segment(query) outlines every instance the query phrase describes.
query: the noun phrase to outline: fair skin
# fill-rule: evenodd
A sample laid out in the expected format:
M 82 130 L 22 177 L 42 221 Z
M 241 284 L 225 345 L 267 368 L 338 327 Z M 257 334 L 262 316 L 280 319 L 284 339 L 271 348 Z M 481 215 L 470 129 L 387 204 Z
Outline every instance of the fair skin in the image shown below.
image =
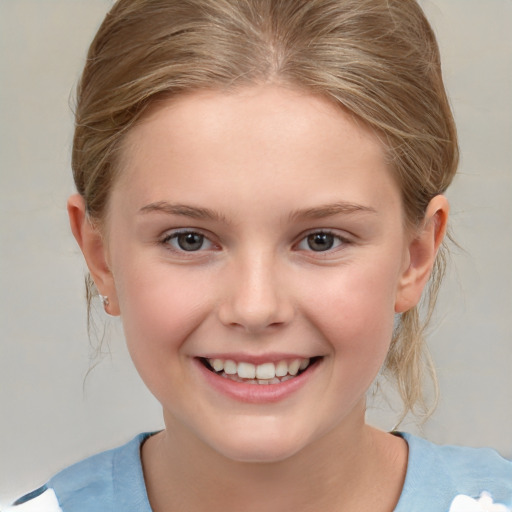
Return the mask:
M 120 176 L 113 189 L 101 234 L 86 217 L 82 197 L 71 196 L 68 206 L 72 227 L 100 293 L 109 296 L 108 313 L 121 316 L 130 353 L 143 380 L 162 405 L 166 428 L 143 445 L 142 459 L 148 495 L 154 511 L 335 511 L 393 511 L 402 489 L 407 463 L 407 446 L 402 439 L 369 427 L 364 421 L 365 395 L 387 355 L 396 313 L 406 311 L 418 302 L 445 230 L 449 207 L 445 198 L 437 195 L 430 203 L 423 223 L 416 230 L 406 229 L 399 189 L 388 167 L 379 138 L 330 102 L 305 92 L 277 86 L 254 86 L 232 93 L 204 91 L 181 96 L 155 108 L 128 135 L 123 149 Z M 248 383 L 246 376 L 225 376 L 214 366 L 220 362 L 227 374 L 229 362 L 276 368 L 281 360 L 290 370 L 296 360 L 304 369 L 282 381 Z

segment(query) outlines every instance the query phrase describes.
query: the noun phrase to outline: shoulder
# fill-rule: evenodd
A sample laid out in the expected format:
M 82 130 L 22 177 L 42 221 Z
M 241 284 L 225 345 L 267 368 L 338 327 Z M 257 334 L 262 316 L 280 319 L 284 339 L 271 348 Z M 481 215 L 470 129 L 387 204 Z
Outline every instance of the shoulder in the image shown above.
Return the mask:
M 486 448 L 473 448 L 454 446 L 439 446 L 417 437 L 407 434 L 399 434 L 407 441 L 409 448 L 409 460 L 406 478 L 402 495 L 399 504 L 402 508 L 396 508 L 398 512 L 414 505 L 436 504 L 440 510 L 448 510 L 456 495 L 464 495 L 473 498 L 477 498 L 484 492 L 489 493 L 496 503 L 502 503 L 512 508 L 512 462 L 501 457 L 496 451 Z
M 63 470 L 50 479 L 45 486 L 17 500 L 9 510 L 13 512 L 69 512 L 110 511 L 119 510 L 119 497 L 130 501 L 130 506 L 122 510 L 150 510 L 145 488 L 140 457 L 140 445 L 152 434 L 140 434 L 127 444 L 98 454 L 83 460 Z

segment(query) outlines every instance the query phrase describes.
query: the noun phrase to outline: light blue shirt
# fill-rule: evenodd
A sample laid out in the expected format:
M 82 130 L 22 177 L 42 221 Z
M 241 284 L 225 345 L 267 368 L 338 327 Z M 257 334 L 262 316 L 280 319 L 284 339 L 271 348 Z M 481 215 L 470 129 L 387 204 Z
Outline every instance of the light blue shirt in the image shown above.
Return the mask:
M 399 433 L 409 444 L 409 457 L 406 478 L 400 499 L 394 512 L 447 512 L 455 496 L 461 494 L 477 498 L 484 492 L 488 492 L 496 503 L 500 503 L 512 508 L 512 462 L 502 458 L 493 450 L 485 448 L 471 448 L 452 446 L 439 446 L 409 434 Z
M 448 512 L 455 496 L 462 494 L 475 498 L 485 491 L 493 497 L 495 503 L 501 503 L 512 509 L 512 462 L 501 458 L 494 450 L 435 445 L 420 438 L 408 434 L 396 433 L 406 440 L 409 446 L 408 466 L 403 491 L 394 512 Z M 42 495 L 51 493 L 56 506 L 45 508 L 49 512 L 145 512 L 152 512 L 146 492 L 140 456 L 140 445 L 152 434 L 140 434 L 127 444 L 115 449 L 104 452 L 84 460 L 64 470 L 51 479 L 46 486 L 20 499 L 12 509 L 13 512 L 36 511 L 37 507 L 30 508 L 31 501 L 35 503 Z

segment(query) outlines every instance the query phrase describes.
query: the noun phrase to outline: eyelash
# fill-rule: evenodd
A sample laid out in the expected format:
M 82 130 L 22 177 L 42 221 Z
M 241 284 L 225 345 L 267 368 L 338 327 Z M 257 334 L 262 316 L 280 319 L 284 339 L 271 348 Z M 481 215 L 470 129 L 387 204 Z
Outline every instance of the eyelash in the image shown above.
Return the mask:
M 296 246 L 300 250 L 302 250 L 316 254 L 328 254 L 337 250 L 338 250 L 344 246 L 350 244 L 350 240 L 328 229 L 320 229 L 308 233 L 300 239 Z M 326 236 L 331 237 L 332 244 L 325 250 L 314 251 L 309 244 L 312 237 L 319 237 L 321 236 Z M 299 247 L 303 244 L 307 244 L 309 246 L 307 248 L 303 248 Z
M 166 234 L 161 240 L 161 244 L 174 252 L 183 254 L 203 252 L 205 250 L 210 250 L 218 246 L 213 242 L 204 234 L 197 230 L 183 229 Z M 339 250 L 340 246 L 345 246 L 351 243 L 348 239 L 330 230 L 320 230 L 312 231 L 302 236 L 298 242 L 293 246 L 302 251 L 320 254 L 327 254 Z M 200 244 L 196 249 L 186 250 L 180 242 L 180 237 L 185 237 L 192 236 L 200 237 L 198 244 Z M 315 251 L 310 245 L 313 241 L 313 237 L 320 237 L 316 242 L 321 242 L 321 237 L 323 237 L 323 244 L 325 241 L 325 237 L 330 237 L 327 241 L 327 249 Z M 308 247 L 301 247 L 304 243 Z M 205 243 L 209 246 L 204 248 Z
M 205 242 L 209 244 L 209 248 L 213 248 L 215 245 L 207 236 L 200 232 L 196 230 L 186 230 L 181 230 L 175 231 L 171 233 L 166 234 L 161 241 L 162 245 L 166 245 L 169 250 L 171 250 L 175 252 L 187 254 L 188 253 L 201 252 L 202 249 Z M 200 237 L 201 237 L 201 247 L 197 250 L 187 250 L 180 246 L 179 237 L 192 236 L 194 235 Z M 172 241 L 176 241 L 176 245 L 173 244 Z

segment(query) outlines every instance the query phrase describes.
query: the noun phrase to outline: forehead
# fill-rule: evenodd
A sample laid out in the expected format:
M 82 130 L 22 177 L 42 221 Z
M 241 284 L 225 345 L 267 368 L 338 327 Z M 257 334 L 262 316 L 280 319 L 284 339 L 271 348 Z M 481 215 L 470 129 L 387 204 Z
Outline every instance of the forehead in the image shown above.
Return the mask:
M 236 191 L 240 200 L 257 195 L 274 196 L 299 185 L 321 191 L 326 197 L 338 184 L 357 201 L 357 190 L 362 181 L 397 189 L 387 165 L 384 148 L 376 135 L 369 129 L 331 101 L 304 91 L 276 86 L 253 86 L 235 92 L 201 91 L 179 96 L 154 106 L 137 126 L 127 135 L 122 152 L 122 171 L 116 189 L 124 189 L 124 195 L 135 189 L 140 199 L 148 202 L 158 200 L 155 194 L 168 188 L 169 192 L 187 189 L 198 198 L 204 199 L 211 195 L 213 184 L 221 183 Z
M 234 91 L 202 90 L 183 94 L 153 103 L 136 127 L 130 131 L 125 141 L 125 148 L 134 144 L 143 133 L 158 124 L 171 130 L 179 126 L 174 138 L 176 143 L 190 142 L 190 135 L 205 136 L 215 143 L 215 135 L 225 136 L 230 127 L 234 135 L 250 137 L 281 129 L 281 137 L 288 136 L 290 141 L 295 135 L 307 138 L 319 148 L 324 141 L 329 143 L 329 134 L 325 130 L 334 127 L 333 137 L 365 142 L 366 150 L 371 148 L 380 153 L 383 147 L 377 135 L 360 120 L 331 99 L 301 89 L 274 85 L 245 86 Z M 246 128 L 242 135 L 238 130 L 242 127 Z

